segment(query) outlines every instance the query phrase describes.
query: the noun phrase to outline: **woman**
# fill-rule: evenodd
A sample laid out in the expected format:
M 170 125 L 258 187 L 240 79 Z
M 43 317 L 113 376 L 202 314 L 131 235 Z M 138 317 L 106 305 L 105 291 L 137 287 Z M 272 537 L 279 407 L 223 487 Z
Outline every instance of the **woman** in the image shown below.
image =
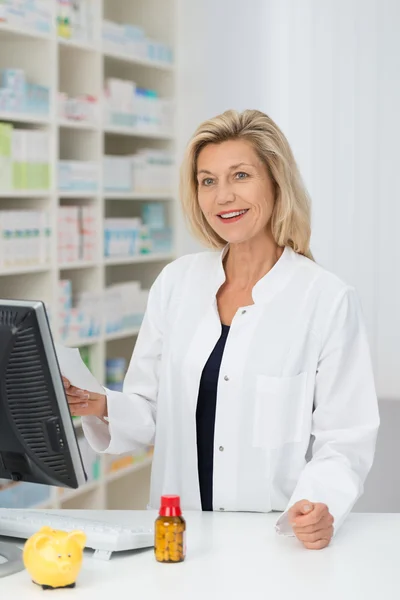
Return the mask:
M 121 393 L 107 391 L 106 395 L 89 394 L 65 382 L 72 415 L 82 415 L 84 433 L 96 452 L 126 453 L 155 442 L 150 506 L 157 508 L 162 493 L 180 493 L 185 509 L 244 511 L 284 511 L 277 523 L 278 532 L 297 536 L 307 548 L 324 548 L 337 530 L 361 494 L 364 481 L 372 464 L 379 418 L 367 340 L 355 291 L 313 262 L 310 250 L 309 201 L 288 143 L 276 124 L 262 112 L 248 110 L 240 114 L 231 110 L 201 125 L 190 140 L 182 170 L 181 192 L 184 210 L 195 233 L 215 251 L 182 257 L 166 267 L 151 288 L 147 310 Z

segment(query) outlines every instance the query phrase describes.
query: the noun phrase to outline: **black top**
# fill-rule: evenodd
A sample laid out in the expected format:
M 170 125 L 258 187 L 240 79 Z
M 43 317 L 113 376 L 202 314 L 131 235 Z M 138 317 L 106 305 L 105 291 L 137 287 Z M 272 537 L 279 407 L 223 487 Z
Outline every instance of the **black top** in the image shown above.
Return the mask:
M 213 511 L 213 465 L 214 443 L 214 435 L 218 380 L 221 363 L 226 341 L 230 327 L 222 324 L 222 330 L 221 335 L 214 348 L 203 370 L 200 383 L 196 415 L 198 467 L 202 511 Z

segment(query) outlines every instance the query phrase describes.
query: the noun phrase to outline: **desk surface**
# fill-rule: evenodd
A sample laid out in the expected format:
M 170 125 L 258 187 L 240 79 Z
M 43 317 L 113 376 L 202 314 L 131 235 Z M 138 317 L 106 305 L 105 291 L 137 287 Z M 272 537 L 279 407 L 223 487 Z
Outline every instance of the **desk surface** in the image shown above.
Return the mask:
M 32 584 L 26 571 L 0 580 L 0 594 L 2 598 L 48 598 L 54 600 L 62 595 L 63 599 L 88 600 L 114 597 L 123 600 L 206 600 L 264 599 L 275 600 L 370 600 L 399 598 L 399 560 L 400 514 L 352 514 L 342 527 L 330 547 L 321 551 L 305 550 L 296 539 L 280 537 L 274 531 L 275 514 L 213 513 L 187 513 L 187 559 L 181 564 L 158 564 L 151 549 L 117 556 L 106 562 L 91 558 L 91 554 L 85 555 L 83 566 L 75 589 L 45 592 Z M 153 524 L 156 514 L 152 512 L 116 511 L 83 511 L 86 517 L 101 518 L 108 522 Z M 64 511 L 79 516 L 81 511 Z

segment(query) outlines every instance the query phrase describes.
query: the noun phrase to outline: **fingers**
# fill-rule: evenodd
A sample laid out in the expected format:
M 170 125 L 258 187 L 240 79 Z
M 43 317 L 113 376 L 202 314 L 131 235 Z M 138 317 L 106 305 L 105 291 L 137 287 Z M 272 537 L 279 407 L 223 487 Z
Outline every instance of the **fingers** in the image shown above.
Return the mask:
M 298 527 L 314 526 L 318 524 L 323 518 L 329 514 L 328 507 L 322 503 L 318 503 L 314 505 L 313 510 L 307 514 L 298 515 L 294 517 L 291 521 L 293 526 Z
M 292 523 L 297 517 L 305 515 L 311 513 L 314 508 L 313 504 L 307 500 L 300 500 L 291 507 L 289 511 L 289 518 Z
M 70 410 L 72 416 L 78 416 L 82 417 L 87 416 L 101 416 L 101 412 L 98 407 L 96 403 L 92 403 L 88 402 L 90 403 L 73 404 L 69 406 Z
M 67 394 L 70 396 L 75 396 L 84 399 L 89 399 L 89 393 L 85 390 L 83 390 L 74 386 L 72 386 L 69 380 L 63 376 L 62 375 L 62 379 L 64 386 L 65 390 L 67 390 Z
M 67 393 L 67 398 L 69 405 L 74 405 L 87 404 L 89 400 L 89 396 L 85 397 L 71 396 L 68 394 Z
M 85 416 L 89 414 L 91 414 L 87 412 L 88 408 L 88 404 L 73 404 L 75 405 L 70 405 L 70 412 L 72 416 Z
M 293 528 L 297 536 L 297 533 L 312 533 L 317 530 L 326 529 L 333 526 L 334 520 L 333 516 L 329 512 L 326 516 L 325 514 L 322 519 L 318 523 L 302 527 L 294 525 Z
M 88 400 L 90 395 L 88 391 L 77 388 L 73 386 L 70 386 L 66 391 L 68 396 L 79 398 L 83 400 Z
M 304 545 L 306 549 L 315 550 L 320 550 L 328 546 L 330 542 L 330 539 L 322 539 L 318 541 L 313 543 L 304 543 Z
M 321 540 L 330 540 L 333 535 L 333 526 L 327 528 L 318 530 L 311 533 L 303 533 L 305 532 L 296 533 L 296 536 L 301 542 L 309 544 L 315 543 Z

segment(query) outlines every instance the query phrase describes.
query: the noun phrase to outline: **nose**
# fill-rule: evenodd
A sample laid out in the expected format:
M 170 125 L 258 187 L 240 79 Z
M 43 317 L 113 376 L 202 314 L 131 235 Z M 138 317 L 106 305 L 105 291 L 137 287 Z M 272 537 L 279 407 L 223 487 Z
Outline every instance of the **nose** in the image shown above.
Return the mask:
M 60 566 L 60 570 L 64 573 L 69 572 L 71 569 L 71 564 L 69 563 L 62 563 Z
M 222 205 L 224 205 L 233 202 L 235 199 L 235 195 L 229 183 L 221 183 L 218 187 L 217 191 L 216 200 L 217 204 Z

